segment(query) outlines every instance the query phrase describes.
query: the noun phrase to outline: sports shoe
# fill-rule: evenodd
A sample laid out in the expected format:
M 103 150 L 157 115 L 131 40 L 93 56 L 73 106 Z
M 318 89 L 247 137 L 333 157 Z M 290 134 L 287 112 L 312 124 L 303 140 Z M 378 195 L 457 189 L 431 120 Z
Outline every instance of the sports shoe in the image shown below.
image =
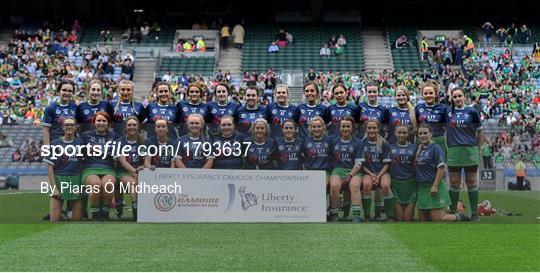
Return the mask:
M 457 216 L 459 221 L 471 221 L 471 219 L 466 215 L 462 213 L 456 213 L 456 217 Z
M 99 212 L 93 212 L 92 215 L 92 221 L 95 222 L 102 222 L 103 220 L 101 216 L 101 213 Z
M 371 222 L 371 216 L 369 215 L 365 215 L 364 218 L 365 221 L 367 222 Z
M 480 222 L 479 215 L 476 213 L 472 213 L 471 216 L 470 220 L 472 220 L 470 221 L 474 223 L 478 223 Z
M 333 223 L 337 223 L 339 222 L 339 218 L 337 213 L 331 213 L 329 218 L 329 222 Z
M 116 207 L 116 215 L 117 219 L 121 219 L 123 215 L 123 211 L 124 205 L 122 204 L 117 204 Z
M 355 224 L 360 224 L 361 222 L 361 217 L 359 216 L 353 216 L 352 223 Z

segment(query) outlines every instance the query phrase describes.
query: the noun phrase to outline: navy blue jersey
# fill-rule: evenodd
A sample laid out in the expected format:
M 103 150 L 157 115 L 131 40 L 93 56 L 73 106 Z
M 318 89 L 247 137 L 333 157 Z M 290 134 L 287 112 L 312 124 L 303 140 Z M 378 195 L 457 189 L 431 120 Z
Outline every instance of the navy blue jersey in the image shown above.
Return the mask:
M 139 146 L 142 146 L 137 140 L 133 141 L 128 141 L 126 137 L 124 136 L 123 136 L 119 138 L 119 142 L 121 143 L 121 147 L 129 146 L 131 149 L 126 153 L 129 154 L 125 156 L 126 161 L 134 168 L 136 169 L 144 164 L 144 160 L 142 156 L 139 155 Z M 119 162 L 118 165 L 118 171 L 123 172 L 128 172 Z M 115 159 L 116 159 L 120 156 L 116 156 Z
M 383 141 L 380 151 L 377 150 L 377 146 L 376 142 L 372 142 L 365 138 L 360 142 L 362 149 L 360 155 L 360 160 L 367 169 L 378 176 L 384 166 L 385 165 L 391 162 L 390 153 L 390 146 L 387 141 Z
M 90 151 L 85 152 L 83 167 L 85 168 L 100 168 L 113 169 L 114 165 L 114 160 L 112 152 L 112 148 L 114 141 L 118 141 L 118 137 L 114 132 L 110 131 L 103 135 L 99 134 L 95 131 L 88 131 L 82 134 L 80 138 L 84 145 L 91 144 Z M 97 146 L 101 147 L 101 155 L 97 156 L 93 156 L 93 154 L 99 154 L 96 149 Z M 110 141 L 106 150 L 106 143 Z M 107 153 L 104 159 L 103 154 Z M 114 152 L 118 154 L 118 151 Z
M 249 137 L 244 140 L 246 142 L 252 142 L 247 152 L 246 161 L 246 169 L 275 169 L 275 165 L 274 163 L 276 152 L 276 143 L 274 139 L 268 138 L 264 144 L 256 144 L 252 137 Z
M 330 123 L 328 127 L 328 137 L 333 138 L 340 136 L 339 124 L 341 120 L 348 116 L 354 117 L 356 123 L 357 121 L 358 123 L 359 107 L 351 103 L 350 103 L 344 106 L 340 106 L 336 104 L 330 105 L 328 109 L 330 117 Z
M 93 105 L 88 102 L 84 102 L 78 105 L 77 110 L 76 117 L 77 121 L 80 126 L 79 131 L 80 129 L 80 134 L 90 130 L 95 130 L 94 123 L 96 113 L 101 111 L 108 113 L 111 119 L 113 115 L 111 106 L 108 101 L 102 101 Z
M 388 131 L 388 135 L 386 139 L 391 145 L 397 142 L 395 134 L 395 129 L 397 125 L 404 124 L 408 125 L 410 132 L 413 132 L 413 126 L 409 111 L 407 108 L 403 109 L 396 107 L 392 107 L 387 109 L 384 113 L 383 124 L 387 125 Z M 414 142 L 414 136 L 412 133 L 408 141 Z
M 331 138 L 325 135 L 322 139 L 316 140 L 311 137 L 306 138 L 302 147 L 302 152 L 304 159 L 304 166 L 306 170 L 331 170 L 330 158 L 330 154 Z
M 360 104 L 359 102 L 359 116 L 357 119 L 359 123 L 358 129 L 358 133 L 357 133 L 359 138 L 363 138 L 364 136 L 364 126 L 367 120 L 378 120 L 380 125 L 382 125 L 384 117 L 383 112 L 384 114 L 385 108 L 380 105 L 374 106 L 369 104 L 365 102 L 361 102 Z
M 416 144 L 398 145 L 400 144 L 391 144 L 391 149 L 390 153 L 391 157 L 390 174 L 393 179 L 403 180 L 407 179 L 411 179 L 415 177 L 414 168 L 414 160 L 416 152 L 417 146 Z
M 277 147 L 277 151 L 278 155 L 277 156 L 278 160 L 277 162 L 279 170 L 303 170 L 303 159 L 302 152 L 303 140 L 299 138 L 291 142 L 286 141 L 282 138 L 277 138 L 276 141 Z
M 212 102 L 208 104 L 209 111 L 208 116 L 208 127 L 210 136 L 218 132 L 219 125 L 221 122 L 221 118 L 226 115 L 231 116 L 236 118 L 237 114 L 237 111 L 240 106 L 238 103 L 233 102 L 229 102 L 224 105 L 222 105 L 216 102 Z
M 260 105 L 255 109 L 248 109 L 246 105 L 239 107 L 237 113 L 238 117 L 237 118 L 237 129 L 243 133 L 248 134 L 252 124 L 256 119 L 261 118 L 268 120 L 268 116 L 267 107 Z
M 310 134 L 308 128 L 308 126 L 314 116 L 319 116 L 327 123 L 330 121 L 328 111 L 328 107 L 322 104 L 318 104 L 314 106 L 310 106 L 305 103 L 303 103 L 298 106 L 299 110 L 299 119 L 298 124 L 299 134 L 300 138 L 307 138 Z
M 81 175 L 81 170 L 80 157 L 78 157 L 76 153 L 72 156 L 68 156 L 65 152 L 64 154 L 54 159 L 47 157 L 43 159 L 43 161 L 53 166 L 54 174 L 57 175 L 67 175 L 71 176 L 76 175 Z M 76 149 L 73 151 L 77 151 L 77 147 L 83 145 L 83 143 L 80 139 L 76 139 L 67 142 L 62 139 L 64 138 L 57 138 L 50 143 L 51 147 L 58 146 L 66 147 L 69 146 L 74 146 L 67 150 L 71 153 L 73 152 L 70 149 Z
M 146 138 L 150 138 L 155 136 L 155 122 L 159 119 L 164 119 L 168 121 L 168 134 L 169 138 L 177 138 L 176 126 L 174 125 L 179 122 L 177 112 L 177 107 L 172 104 L 167 105 L 163 105 L 156 103 L 150 103 L 146 109 L 146 116 L 147 122 L 145 127 L 148 134 Z
M 281 123 L 287 119 L 291 119 L 297 123 L 299 119 L 299 110 L 298 106 L 289 104 L 287 107 L 282 107 L 275 103 L 271 103 L 268 107 L 268 111 L 271 128 L 271 132 L 270 136 L 274 138 L 278 137 L 282 137 Z
M 447 108 L 444 104 L 439 104 L 432 106 L 428 106 L 424 103 L 416 105 L 415 109 L 416 117 L 419 124 L 423 123 L 427 123 L 432 126 L 433 137 L 439 137 L 444 135 L 444 128 L 446 120 L 446 116 Z
M 224 155 L 222 152 L 219 156 L 215 157 L 213 167 L 215 169 L 243 169 L 243 161 L 242 157 L 245 151 L 244 149 L 243 142 L 247 136 L 239 132 L 235 132 L 232 137 L 226 138 L 220 135 L 214 135 L 212 138 L 212 143 L 218 143 L 219 147 L 221 147 L 223 152 L 224 143 L 228 143 L 227 146 L 234 150 L 239 144 L 234 144 L 235 142 L 242 145 L 241 156 L 229 155 Z
M 426 147 L 423 147 L 418 155 L 415 160 L 415 178 L 417 183 L 427 183 L 432 184 L 435 180 L 437 171 L 439 167 L 444 166 L 445 163 L 444 158 L 444 154 L 440 146 L 436 143 L 432 143 Z
M 151 156 L 151 165 L 153 165 L 157 168 L 170 168 L 172 163 L 175 159 L 180 158 L 180 151 L 175 151 L 178 144 L 178 140 L 169 138 L 167 143 L 160 143 L 157 139 L 157 137 L 153 137 L 146 140 L 145 144 L 147 152 L 151 145 L 157 148 L 151 148 L 158 151 L 157 155 Z M 175 152 L 179 152 L 176 155 Z
M 62 105 L 57 102 L 53 102 L 45 108 L 43 116 L 42 125 L 50 128 L 49 131 L 50 141 L 60 138 L 64 135 L 62 124 L 65 119 L 72 118 L 76 118 L 77 109 L 77 105 L 71 102 L 66 105 Z
M 213 156 L 208 156 L 208 157 L 204 155 L 203 144 L 204 142 L 208 142 L 208 140 L 204 138 L 198 138 L 194 139 L 188 135 L 181 136 L 179 139 L 182 151 L 180 155 L 180 158 L 184 164 L 188 168 L 202 168 L 207 161 L 207 159 L 213 158 Z M 189 145 L 185 145 L 189 143 Z
M 448 147 L 459 146 L 478 146 L 477 131 L 482 128 L 481 120 L 478 111 L 471 107 L 467 107 L 463 109 L 448 109 L 446 128 L 447 144 Z
M 339 137 L 332 139 L 331 152 L 331 163 L 332 167 L 337 168 L 352 169 L 356 163 L 360 163 L 361 151 L 361 144 L 359 140 L 355 138 L 350 139 L 352 140 L 345 141 Z
M 110 103 L 111 105 L 113 113 L 112 120 L 112 125 L 113 129 L 116 134 L 121 136 L 125 135 L 125 122 L 128 117 L 133 116 L 137 117 L 141 125 L 145 120 L 145 110 L 142 104 L 137 102 L 131 103 L 126 103 L 114 101 Z
M 181 101 L 176 104 L 177 110 L 177 115 L 179 115 L 178 120 L 180 124 L 178 134 L 180 136 L 186 135 L 189 132 L 187 126 L 187 119 L 189 115 L 194 114 L 198 114 L 202 115 L 203 119 L 208 122 L 208 118 L 209 110 L 208 105 L 204 103 L 192 104 L 186 101 Z

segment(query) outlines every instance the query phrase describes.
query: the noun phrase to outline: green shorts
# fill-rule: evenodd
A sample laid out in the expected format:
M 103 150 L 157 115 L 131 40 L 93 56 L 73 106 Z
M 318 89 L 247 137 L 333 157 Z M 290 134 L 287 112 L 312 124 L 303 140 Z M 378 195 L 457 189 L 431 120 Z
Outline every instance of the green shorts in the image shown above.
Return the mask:
M 60 193 L 62 200 L 78 200 L 82 198 L 81 191 L 81 175 L 55 175 L 55 183 L 57 188 Z M 66 187 L 66 181 L 69 187 Z M 61 188 L 63 184 L 64 188 Z
M 443 134 L 443 136 L 435 137 L 433 137 L 433 142 L 434 142 L 440 146 L 443 151 L 445 158 L 446 161 L 448 151 L 446 143 L 446 138 Z
M 418 189 L 414 178 L 402 180 L 392 178 L 391 187 L 393 194 L 395 199 L 398 204 L 406 204 L 415 203 L 417 199 Z
M 330 174 L 332 176 L 338 176 L 342 179 L 344 178 L 350 173 L 351 169 L 342 168 L 338 167 L 335 167 Z M 361 172 L 359 172 L 355 175 L 361 178 L 363 176 Z
M 418 183 L 418 192 L 417 209 L 437 209 L 444 208 L 448 207 L 451 203 L 446 184 L 444 179 L 439 182 L 437 195 L 433 197 L 431 195 L 431 188 L 433 184 L 429 183 Z
M 132 174 L 132 173 L 124 171 L 117 171 L 116 174 L 117 181 L 115 182 L 119 183 L 120 182 L 122 177 L 127 176 L 131 176 Z
M 100 177 L 101 178 L 106 175 L 111 175 L 116 178 L 117 176 L 116 172 L 112 169 L 106 168 L 87 168 L 89 169 L 84 169 L 83 174 L 82 172 L 81 180 L 83 184 L 86 184 L 86 179 L 91 175 L 96 175 Z
M 480 158 L 479 151 L 477 146 L 454 146 L 448 148 L 447 161 L 449 167 L 462 167 L 479 165 Z

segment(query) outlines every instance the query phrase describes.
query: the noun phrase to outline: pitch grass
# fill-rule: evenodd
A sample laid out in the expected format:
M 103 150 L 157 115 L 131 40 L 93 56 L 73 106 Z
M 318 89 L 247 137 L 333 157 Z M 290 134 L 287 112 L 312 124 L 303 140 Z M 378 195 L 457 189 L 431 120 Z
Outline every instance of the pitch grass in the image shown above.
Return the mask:
M 502 216 L 482 217 L 481 224 L 438 224 L 398 223 L 352 225 L 347 223 L 337 224 L 138 224 L 126 222 L 116 222 L 96 224 L 90 222 L 50 224 L 39 219 L 47 212 L 48 199 L 41 194 L 29 193 L 13 195 L 0 194 L 0 258 L 2 271 L 211 271 L 432 271 L 540 271 L 540 220 L 535 218 L 540 216 L 540 192 L 481 192 L 481 200 L 489 199 L 495 206 L 524 216 Z M 464 194 L 461 199 L 468 203 Z

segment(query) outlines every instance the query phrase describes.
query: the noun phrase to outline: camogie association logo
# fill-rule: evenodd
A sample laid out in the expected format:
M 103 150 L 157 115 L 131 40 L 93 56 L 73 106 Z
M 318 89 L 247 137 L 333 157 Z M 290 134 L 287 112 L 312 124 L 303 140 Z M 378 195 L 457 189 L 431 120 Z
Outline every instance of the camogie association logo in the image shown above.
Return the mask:
M 169 211 L 174 208 L 177 202 L 175 195 L 174 195 L 170 193 L 160 193 L 155 196 L 154 203 L 155 207 L 159 210 L 164 212 Z
M 245 186 L 241 186 L 238 192 L 241 198 L 241 205 L 245 212 L 246 211 L 251 207 L 257 205 L 258 198 L 256 194 L 252 193 L 247 193 L 245 192 L 246 188 Z

